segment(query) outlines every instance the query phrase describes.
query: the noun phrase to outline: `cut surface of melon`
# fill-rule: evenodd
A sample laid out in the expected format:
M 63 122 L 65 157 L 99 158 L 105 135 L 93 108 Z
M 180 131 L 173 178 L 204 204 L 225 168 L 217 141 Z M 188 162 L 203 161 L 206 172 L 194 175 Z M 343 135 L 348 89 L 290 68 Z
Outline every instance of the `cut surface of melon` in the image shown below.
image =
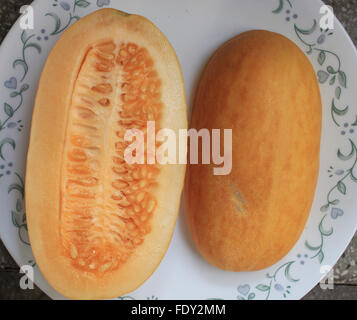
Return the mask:
M 76 80 L 69 112 L 62 163 L 60 212 L 61 216 L 61 239 L 67 255 L 73 259 L 74 266 L 87 271 L 102 272 L 115 269 L 127 260 L 133 250 L 143 242 L 145 236 L 150 230 L 150 222 L 156 206 L 155 191 L 156 178 L 159 171 L 158 166 L 143 164 L 127 164 L 123 156 L 125 148 L 130 144 L 124 140 L 126 130 L 135 128 L 144 131 L 149 120 L 159 123 L 161 114 L 160 81 L 147 50 L 132 43 L 118 43 L 107 41 L 95 45 L 88 50 Z
M 46 279 L 62 294 L 71 298 L 110 298 L 132 291 L 151 275 L 165 254 L 171 238 L 177 216 L 185 169 L 185 165 L 128 164 L 124 158 L 124 151 L 131 143 L 124 139 L 127 130 L 136 129 L 148 137 L 147 122 L 154 121 L 156 131 L 166 127 L 174 131 L 187 127 L 185 99 L 181 70 L 174 51 L 165 37 L 154 25 L 144 18 L 136 15 L 125 15 L 114 9 L 102 9 L 82 19 L 73 25 L 61 36 L 48 58 L 42 74 L 35 102 L 26 175 L 26 204 L 30 239 L 36 260 Z M 146 138 L 144 149 L 148 149 Z

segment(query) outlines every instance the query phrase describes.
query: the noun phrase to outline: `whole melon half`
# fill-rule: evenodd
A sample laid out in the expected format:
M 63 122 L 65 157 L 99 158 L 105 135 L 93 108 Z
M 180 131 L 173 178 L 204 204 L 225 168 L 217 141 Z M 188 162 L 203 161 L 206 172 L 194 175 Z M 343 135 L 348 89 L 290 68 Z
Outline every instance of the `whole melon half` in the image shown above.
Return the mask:
M 147 121 L 155 122 L 156 131 L 167 127 L 175 132 L 187 128 L 185 95 L 181 70 L 174 50 L 167 39 L 149 20 L 137 15 L 130 15 L 114 9 L 101 9 L 81 19 L 66 30 L 56 43 L 48 58 L 42 73 L 35 102 L 27 162 L 26 181 L 26 210 L 30 241 L 36 261 L 43 275 L 56 290 L 68 298 L 83 299 L 100 299 L 116 297 L 134 290 L 152 274 L 162 259 L 169 245 L 177 217 L 186 165 L 137 163 L 128 164 L 123 155 L 129 143 L 124 138 L 128 129 L 138 129 L 147 136 Z

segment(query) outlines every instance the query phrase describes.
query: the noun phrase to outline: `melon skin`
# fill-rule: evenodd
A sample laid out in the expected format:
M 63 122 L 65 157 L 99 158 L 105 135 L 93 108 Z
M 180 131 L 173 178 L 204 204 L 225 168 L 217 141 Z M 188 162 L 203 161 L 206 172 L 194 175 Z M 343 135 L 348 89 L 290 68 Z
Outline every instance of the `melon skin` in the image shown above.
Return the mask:
M 305 226 L 312 205 L 318 176 L 322 110 L 319 87 L 313 67 L 303 52 L 291 41 L 282 35 L 262 30 L 254 30 L 239 35 L 222 45 L 213 55 L 205 68 L 198 84 L 192 112 L 191 128 L 232 129 L 232 172 L 228 175 L 213 175 L 214 165 L 188 165 L 185 187 L 185 206 L 188 225 L 198 250 L 209 263 L 221 269 L 231 271 L 252 271 L 267 268 L 282 259 L 297 242 Z
M 133 291 L 148 279 L 158 266 L 166 253 L 172 236 L 178 213 L 185 172 L 185 165 L 134 164 L 130 165 L 124 161 L 124 151 L 129 143 L 123 140 L 127 129 L 139 129 L 145 133 L 147 121 L 155 121 L 156 129 L 168 128 L 176 132 L 187 127 L 185 93 L 180 65 L 174 50 L 167 39 L 156 26 L 142 16 L 132 15 L 113 9 L 101 9 L 81 19 L 66 30 L 56 43 L 47 60 L 42 73 L 35 101 L 26 169 L 26 211 L 30 242 L 36 262 L 47 281 L 64 297 L 76 299 L 105 299 L 117 297 Z

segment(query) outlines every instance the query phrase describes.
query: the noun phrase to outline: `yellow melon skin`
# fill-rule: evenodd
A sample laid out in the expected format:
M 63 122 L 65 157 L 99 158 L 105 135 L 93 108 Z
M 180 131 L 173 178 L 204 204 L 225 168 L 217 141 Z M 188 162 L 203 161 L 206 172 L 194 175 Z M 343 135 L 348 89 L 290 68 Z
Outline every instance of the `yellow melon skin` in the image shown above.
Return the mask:
M 241 34 L 227 42 L 217 50 L 208 63 L 199 82 L 194 102 L 191 128 L 233 129 L 232 156 L 232 172 L 228 175 L 213 175 L 214 165 L 188 165 L 185 187 L 185 204 L 188 224 L 196 246 L 205 259 L 216 267 L 231 271 L 250 271 L 263 269 L 272 265 L 284 257 L 299 239 L 308 218 L 314 196 L 319 168 L 319 154 L 321 131 L 321 98 L 315 73 L 305 54 L 291 41 L 281 35 L 266 31 L 256 30 Z
M 164 256 L 171 239 L 178 213 L 180 198 L 184 182 L 185 165 L 159 164 L 129 164 L 123 160 L 125 150 L 129 143 L 123 140 L 127 129 L 138 129 L 146 133 L 147 121 L 155 121 L 156 129 L 168 128 L 176 132 L 187 127 L 185 95 L 181 70 L 174 50 L 164 35 L 149 21 L 142 16 L 131 15 L 112 9 L 101 9 L 81 19 L 66 30 L 56 43 L 48 58 L 42 73 L 35 102 L 26 170 L 26 211 L 30 241 L 37 264 L 48 282 L 60 293 L 66 297 L 76 299 L 104 299 L 116 297 L 132 291 L 142 284 L 155 270 Z

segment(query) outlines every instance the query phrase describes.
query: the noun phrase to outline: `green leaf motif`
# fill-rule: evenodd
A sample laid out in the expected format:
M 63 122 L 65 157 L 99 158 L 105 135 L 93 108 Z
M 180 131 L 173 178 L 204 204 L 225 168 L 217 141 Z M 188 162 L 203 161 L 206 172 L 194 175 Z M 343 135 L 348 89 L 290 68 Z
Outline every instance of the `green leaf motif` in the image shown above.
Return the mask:
M 323 222 L 326 216 L 325 214 L 325 216 L 321 221 L 319 225 L 319 230 L 321 234 L 322 235 L 328 237 L 332 235 L 333 233 L 333 228 L 331 227 L 328 231 L 324 230 L 323 226 Z
M 11 211 L 11 216 L 13 225 L 18 228 L 21 226 L 19 222 L 18 223 L 17 218 L 18 214 L 16 213 L 17 212 Z
M 29 85 L 27 84 L 23 84 L 21 87 L 20 91 L 21 93 L 29 89 Z
M 337 199 L 333 201 L 330 203 L 333 205 L 338 205 L 340 202 L 341 201 Z
M 16 210 L 17 212 L 21 212 L 22 208 L 22 203 L 19 198 L 18 200 L 17 198 L 16 205 Z
M 329 204 L 325 204 L 327 205 L 322 206 L 320 209 L 321 212 L 327 212 L 329 208 Z
M 334 230 L 332 226 L 329 230 L 325 230 L 323 226 L 323 223 L 326 218 L 329 215 L 325 214 L 323 218 L 321 220 L 319 224 L 318 229 L 320 233 L 321 237 L 321 241 L 319 246 L 314 246 L 310 245 L 308 241 L 305 241 L 305 245 L 309 250 L 313 251 L 317 251 L 317 253 L 313 256 L 310 258 L 312 259 L 317 257 L 320 263 L 321 264 L 324 259 L 323 247 L 324 243 L 324 237 L 328 237 L 332 235 Z
M 58 14 L 52 13 L 48 13 L 46 14 L 45 15 L 45 16 L 49 16 L 53 18 L 55 21 L 55 27 L 51 34 L 52 35 L 56 34 L 61 27 L 61 21 L 57 15 Z
M 25 49 L 29 48 L 33 48 L 37 50 L 39 54 L 40 54 L 42 50 L 40 46 L 41 45 L 39 45 L 36 43 L 31 43 L 27 44 L 24 48 Z
M 305 241 L 305 245 L 308 249 L 312 251 L 316 251 L 320 249 L 320 246 L 315 247 L 315 246 L 310 245 L 308 241 Z
M 300 280 L 292 278 L 292 276 L 290 274 L 290 270 L 291 266 L 296 262 L 294 261 L 288 263 L 285 269 L 285 277 L 286 277 L 288 281 L 293 282 L 297 282 Z
M 357 183 L 357 178 L 353 173 L 353 168 L 351 168 L 350 171 L 350 177 L 353 182 Z
M 338 86 L 335 90 L 335 97 L 339 100 L 340 99 L 342 90 L 341 87 Z
M 256 289 L 260 291 L 265 292 L 270 290 L 270 287 L 266 285 L 260 284 L 256 286 Z
M 273 12 L 273 13 L 277 14 L 281 12 L 284 6 L 284 0 L 279 0 L 279 4 L 277 8 L 271 12 Z
M 340 180 L 337 184 L 337 189 L 344 195 L 346 195 L 346 185 L 341 181 Z
M 24 194 L 24 190 L 23 187 L 18 184 L 11 184 L 8 188 L 8 193 L 13 192 L 11 191 L 15 190 L 19 191 L 22 195 Z
M 0 143 L 0 158 L 3 160 L 5 160 L 5 158 L 3 154 L 3 150 L 2 150 L 5 145 L 7 144 L 11 146 L 14 151 L 16 147 L 16 145 L 15 141 L 11 138 L 4 138 Z
M 14 91 L 10 93 L 10 97 L 13 98 L 19 95 L 19 93 L 15 91 Z
M 355 152 L 355 149 L 353 144 L 352 141 L 350 141 L 351 145 L 351 150 L 349 154 L 348 155 L 344 155 L 341 151 L 342 150 L 338 149 L 337 156 L 340 160 L 347 161 L 351 159 L 352 159 L 353 156 Z
M 350 125 L 352 126 L 357 126 L 357 115 L 355 121 Z
M 10 185 L 8 188 L 8 193 L 9 193 L 15 190 L 19 191 L 22 196 L 22 199 L 24 199 L 24 182 L 20 175 L 17 173 L 15 173 L 15 174 L 19 181 L 19 183 L 15 183 Z
M 237 296 L 237 300 L 247 300 L 245 298 L 241 296 Z
M 327 72 L 331 74 L 335 74 L 336 72 L 332 66 L 328 66 L 327 68 Z
M 253 300 L 255 297 L 255 293 L 250 293 L 248 296 L 248 300 Z
M 336 78 L 336 76 L 334 76 L 330 79 L 329 83 L 330 85 L 334 85 Z
M 28 66 L 26 62 L 24 60 L 20 59 L 16 59 L 13 63 L 12 65 L 14 69 L 19 65 L 24 69 L 24 74 L 26 75 L 28 71 Z
M 10 117 L 12 117 L 14 113 L 14 111 L 12 107 L 12 105 L 11 107 L 8 103 L 4 103 L 4 112 Z
M 347 79 L 346 74 L 342 71 L 340 70 L 338 73 L 338 80 L 341 86 L 345 88 L 347 88 Z
M 316 29 L 317 24 L 317 20 L 315 18 L 314 21 L 313 26 L 309 29 L 304 29 L 298 28 L 296 25 L 295 27 L 298 32 L 304 35 L 309 35 L 313 33 Z
M 89 6 L 91 4 L 87 1 L 83 0 L 79 0 L 75 2 L 75 5 L 79 7 L 84 7 L 84 8 Z
M 326 59 L 326 55 L 324 51 L 320 51 L 318 58 L 318 63 L 322 66 L 324 63 Z
M 346 107 L 342 109 L 338 109 L 335 104 L 334 100 L 333 98 L 332 105 L 332 111 L 336 114 L 340 116 L 341 116 L 345 115 L 348 111 L 349 107 L 347 105 Z

